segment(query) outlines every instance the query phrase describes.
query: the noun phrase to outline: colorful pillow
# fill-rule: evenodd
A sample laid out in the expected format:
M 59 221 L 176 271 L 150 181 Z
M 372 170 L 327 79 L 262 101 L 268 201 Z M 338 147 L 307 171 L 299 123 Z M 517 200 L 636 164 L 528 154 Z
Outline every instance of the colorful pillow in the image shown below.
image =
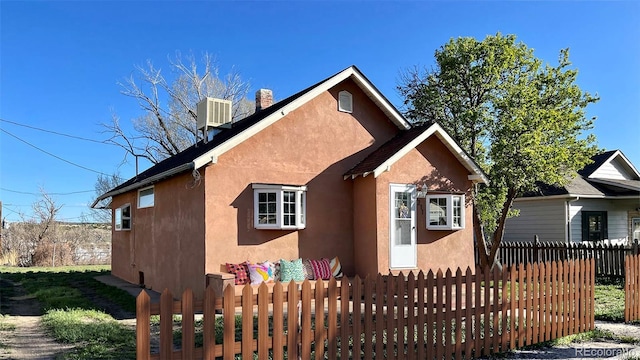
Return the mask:
M 226 263 L 226 268 L 228 272 L 235 275 L 235 285 L 242 285 L 249 284 L 250 280 L 248 266 L 248 260 L 240 264 L 236 264 Z
M 272 269 L 268 264 L 263 263 L 261 264 L 249 264 L 248 267 L 250 279 L 252 285 L 258 285 L 264 282 L 269 283 L 274 281 Z
M 297 281 L 304 281 L 305 279 L 304 267 L 303 264 L 302 259 L 298 259 L 289 261 L 282 259 L 280 261 L 280 281 L 284 282 Z
M 261 263 L 260 264 L 268 266 L 271 270 L 271 272 L 273 276 L 273 281 L 279 281 L 280 279 L 280 263 L 278 262 L 265 261 Z
M 332 277 L 332 273 L 329 259 L 324 258 L 319 260 L 308 260 L 313 272 L 314 279 L 319 279 L 328 280 Z
M 305 278 L 305 279 L 312 280 L 316 279 L 316 277 L 314 275 L 314 271 L 309 259 L 305 259 L 303 262 L 303 267 Z
M 334 278 L 342 278 L 343 276 L 341 265 L 338 257 L 336 255 L 330 262 L 331 271 Z

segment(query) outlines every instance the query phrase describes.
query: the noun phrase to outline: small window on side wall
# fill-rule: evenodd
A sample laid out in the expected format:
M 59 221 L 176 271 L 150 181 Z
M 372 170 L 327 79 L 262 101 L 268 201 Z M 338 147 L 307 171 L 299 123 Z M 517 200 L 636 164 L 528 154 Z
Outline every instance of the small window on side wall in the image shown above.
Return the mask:
M 442 194 L 436 195 L 426 195 L 426 207 L 427 205 L 426 217 L 427 229 L 434 230 L 457 230 L 465 228 L 465 206 L 464 195 Z
M 114 210 L 114 222 L 116 231 L 127 230 L 131 230 L 131 208 L 130 204 L 126 204 Z
M 138 195 L 138 208 L 154 207 L 154 187 L 148 187 L 143 189 L 139 190 Z
M 338 110 L 342 112 L 352 113 L 353 109 L 353 107 L 352 94 L 347 91 L 340 91 L 338 95 Z

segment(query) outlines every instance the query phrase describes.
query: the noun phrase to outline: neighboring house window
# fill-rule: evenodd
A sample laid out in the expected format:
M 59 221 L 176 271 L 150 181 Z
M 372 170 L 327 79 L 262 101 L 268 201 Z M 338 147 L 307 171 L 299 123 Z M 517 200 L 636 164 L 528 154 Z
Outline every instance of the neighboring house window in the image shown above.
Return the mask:
M 607 211 L 582 211 L 582 241 L 600 241 L 608 238 L 607 219 Z
M 253 184 L 254 194 L 254 225 L 256 229 L 304 229 L 306 224 L 306 186 L 277 185 L 265 184 Z
M 465 226 L 465 218 L 464 214 L 465 208 L 464 195 L 458 195 L 449 194 L 445 195 L 426 195 L 427 210 L 426 214 L 427 218 L 427 229 L 436 230 L 454 230 L 463 229 Z
M 119 231 L 122 230 L 131 230 L 131 206 L 128 204 L 115 209 L 115 230 Z
M 150 187 L 139 190 L 138 195 L 138 208 L 153 207 L 154 205 L 154 189 L 153 187 Z
M 345 112 L 352 113 L 353 109 L 352 94 L 347 91 L 341 91 L 339 92 L 338 101 L 338 110 L 342 112 Z
M 632 239 L 635 241 L 640 241 L 640 218 L 632 218 Z

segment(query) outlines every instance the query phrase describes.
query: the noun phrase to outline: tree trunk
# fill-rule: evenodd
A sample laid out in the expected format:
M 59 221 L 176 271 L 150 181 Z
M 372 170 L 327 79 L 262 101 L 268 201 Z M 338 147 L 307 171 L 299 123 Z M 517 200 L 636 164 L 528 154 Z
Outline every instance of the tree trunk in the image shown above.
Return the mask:
M 493 235 L 488 261 L 491 268 L 498 263 L 497 258 L 499 248 L 503 239 L 504 230 L 508 213 L 512 205 L 515 198 L 517 192 L 515 188 L 510 187 L 507 193 L 507 197 L 504 203 L 498 222 L 496 230 Z M 499 264 L 500 268 L 502 266 Z
M 487 264 L 489 260 L 482 223 L 480 219 L 479 213 L 474 202 L 473 207 L 473 228 L 475 240 L 476 240 L 479 264 L 483 270 Z

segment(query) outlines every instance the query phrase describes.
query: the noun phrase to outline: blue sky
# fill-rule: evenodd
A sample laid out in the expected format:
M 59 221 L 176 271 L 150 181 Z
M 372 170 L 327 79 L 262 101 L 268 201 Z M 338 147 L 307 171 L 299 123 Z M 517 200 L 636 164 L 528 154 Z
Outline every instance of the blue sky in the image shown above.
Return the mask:
M 122 177 L 133 177 L 135 169 L 132 163 L 120 166 L 124 153 L 117 147 L 60 136 L 9 123 L 14 122 L 61 133 L 98 140 L 106 139 L 100 124 L 109 121 L 113 110 L 126 123 L 141 113 L 134 100 L 121 95 L 118 83 L 148 60 L 168 71 L 167 58 L 178 51 L 199 56 L 206 51 L 216 56 L 223 75 L 234 67 L 251 85 L 250 98 L 258 88 L 272 88 L 276 99 L 282 99 L 354 63 L 398 107 L 402 101 L 395 89 L 401 71 L 415 65 L 432 66 L 435 50 L 451 38 L 469 36 L 480 39 L 494 33 L 514 34 L 535 51 L 535 55 L 547 62 L 556 63 L 560 49 L 568 47 L 573 65 L 579 70 L 578 83 L 584 90 L 601 95 L 601 101 L 588 109 L 588 116 L 597 116 L 595 130 L 599 146 L 608 149 L 621 149 L 636 166 L 640 165 L 640 1 L 507 2 L 489 1 L 463 2 L 353 1 L 205 2 L 54 1 L 21 2 L 1 1 L 0 6 L 0 112 L 0 142 L 0 199 L 3 203 L 3 217 L 10 221 L 18 220 L 18 212 L 31 216 L 30 207 L 42 186 L 62 207 L 61 220 L 77 221 L 94 197 L 92 192 L 98 172 L 111 173 L 118 168 Z M 25 141 L 53 155 L 88 169 L 77 167 L 29 146 Z

